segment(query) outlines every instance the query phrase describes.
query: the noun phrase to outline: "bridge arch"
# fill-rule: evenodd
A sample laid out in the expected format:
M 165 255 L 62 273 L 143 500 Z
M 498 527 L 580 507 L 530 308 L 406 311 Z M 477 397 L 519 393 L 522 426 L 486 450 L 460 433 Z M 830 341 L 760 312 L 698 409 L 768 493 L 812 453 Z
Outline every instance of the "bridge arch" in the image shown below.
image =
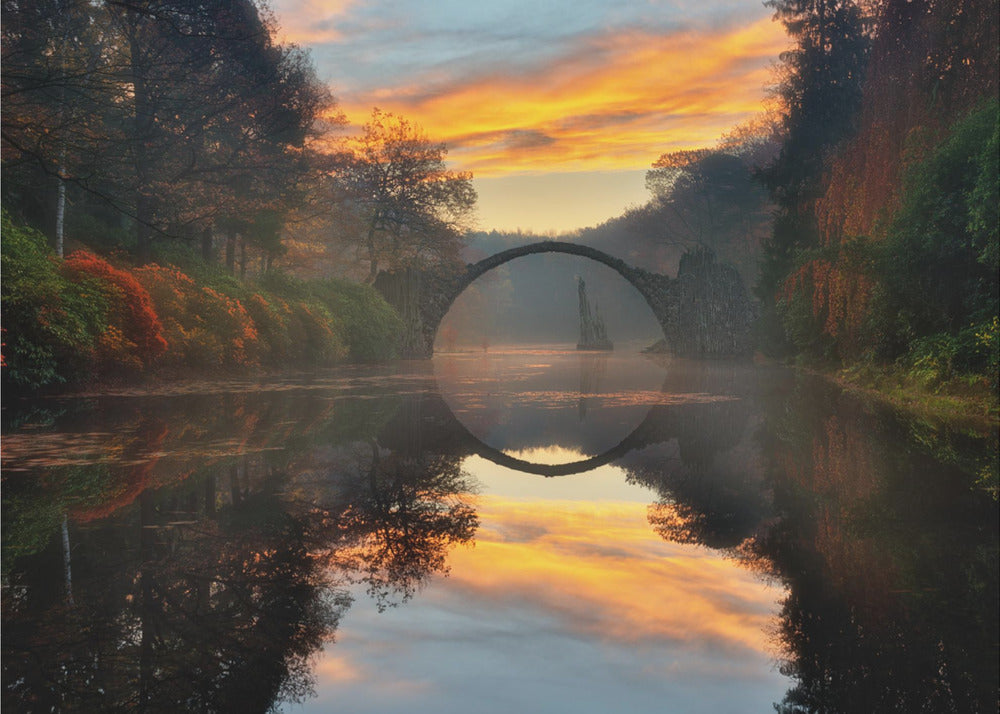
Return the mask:
M 621 260 L 593 247 L 562 241 L 542 241 L 505 250 L 467 266 L 465 271 L 444 293 L 438 314 L 430 315 L 431 320 L 425 329 L 429 331 L 429 344 L 433 346 L 439 324 L 456 300 L 476 279 L 505 264 L 521 257 L 546 253 L 558 253 L 587 258 L 611 268 L 636 289 L 648 304 L 666 338 L 668 329 L 662 316 L 664 291 L 671 282 L 669 278 L 631 267 Z
M 655 419 L 662 417 L 655 408 L 649 411 L 643 421 L 619 443 L 600 454 L 576 461 L 558 464 L 545 464 L 530 462 L 510 455 L 487 444 L 473 434 L 456 418 L 460 428 L 464 431 L 473 447 L 474 453 L 490 462 L 518 472 L 546 477 L 571 476 L 585 473 L 605 465 L 611 464 L 635 450 L 645 447 L 647 435 L 652 432 Z
M 397 310 L 404 320 L 406 330 L 400 349 L 402 357 L 430 359 L 440 322 L 456 300 L 472 282 L 486 273 L 517 258 L 542 253 L 560 253 L 587 258 L 609 267 L 634 286 L 649 306 L 662 330 L 668 346 L 675 355 L 689 357 L 719 357 L 751 354 L 752 345 L 750 333 L 756 310 L 737 271 L 732 267 L 716 263 L 710 252 L 700 251 L 682 256 L 677 279 L 631 266 L 599 249 L 564 241 L 543 241 L 508 249 L 467 266 L 464 271 L 452 272 L 409 270 L 403 273 L 380 273 L 374 285 Z

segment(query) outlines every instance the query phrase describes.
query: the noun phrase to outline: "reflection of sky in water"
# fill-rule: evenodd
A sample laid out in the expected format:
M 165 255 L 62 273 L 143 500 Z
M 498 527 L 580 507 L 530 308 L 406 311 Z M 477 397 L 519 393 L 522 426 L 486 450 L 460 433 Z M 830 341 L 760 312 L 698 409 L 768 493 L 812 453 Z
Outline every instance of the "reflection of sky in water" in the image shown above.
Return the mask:
M 595 456 L 615 446 L 640 424 L 655 404 L 683 402 L 693 395 L 669 395 L 662 392 L 665 372 L 663 367 L 634 353 L 599 354 L 552 350 L 540 355 L 534 352 L 440 355 L 434 357 L 434 370 L 441 393 L 455 417 L 476 437 L 488 445 L 512 456 L 521 451 L 558 446 L 582 453 L 584 457 Z
M 783 593 L 709 548 L 665 542 L 647 522 L 647 508 L 656 496 L 642 487 L 626 485 L 623 471 L 608 465 L 585 475 L 556 479 L 531 478 L 471 456 L 464 467 L 483 484 L 476 503 L 481 521 L 474 547 L 454 549 L 449 556 L 450 576 L 436 579 L 409 602 L 380 614 L 360 589 L 337 634 L 337 642 L 327 646 L 316 668 L 318 696 L 302 705 L 286 705 L 283 711 L 418 712 L 572 711 L 577 712 L 730 712 L 769 711 L 786 691 L 789 682 L 776 671 L 767 636 Z M 542 458 L 561 458 L 560 454 L 536 455 Z

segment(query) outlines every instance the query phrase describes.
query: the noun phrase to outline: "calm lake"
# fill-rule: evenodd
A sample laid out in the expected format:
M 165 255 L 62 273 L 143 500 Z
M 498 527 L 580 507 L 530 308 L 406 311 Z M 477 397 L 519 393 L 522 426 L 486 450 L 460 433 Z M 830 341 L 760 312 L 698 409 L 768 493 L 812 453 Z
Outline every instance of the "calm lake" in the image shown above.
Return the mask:
M 996 712 L 998 699 L 998 502 L 979 483 L 997 465 L 996 434 L 911 420 L 842 392 L 821 379 L 777 367 L 740 363 L 653 360 L 624 350 L 599 355 L 560 348 L 437 355 L 432 361 L 346 368 L 279 379 L 187 383 L 161 388 L 4 404 L 2 452 L 3 712 L 699 712 Z

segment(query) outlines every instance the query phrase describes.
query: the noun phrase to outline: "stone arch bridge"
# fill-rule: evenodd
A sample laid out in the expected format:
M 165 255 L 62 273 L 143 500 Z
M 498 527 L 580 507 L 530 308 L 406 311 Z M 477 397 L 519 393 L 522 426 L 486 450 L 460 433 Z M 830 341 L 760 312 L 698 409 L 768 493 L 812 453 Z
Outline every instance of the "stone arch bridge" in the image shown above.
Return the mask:
M 737 271 L 732 267 L 718 263 L 708 251 L 699 251 L 682 256 L 677 278 L 673 278 L 630 266 L 623 261 L 595 248 L 563 241 L 543 241 L 516 247 L 493 255 L 456 272 L 408 270 L 404 272 L 379 274 L 374 285 L 404 319 L 406 332 L 401 349 L 402 356 L 412 358 L 428 358 L 432 356 L 434 343 L 440 323 L 458 296 L 478 278 L 490 271 L 518 258 L 534 254 L 559 253 L 584 257 L 609 266 L 639 291 L 661 326 L 668 349 L 679 357 L 717 357 L 746 355 L 751 352 L 750 327 L 756 315 L 755 308 Z

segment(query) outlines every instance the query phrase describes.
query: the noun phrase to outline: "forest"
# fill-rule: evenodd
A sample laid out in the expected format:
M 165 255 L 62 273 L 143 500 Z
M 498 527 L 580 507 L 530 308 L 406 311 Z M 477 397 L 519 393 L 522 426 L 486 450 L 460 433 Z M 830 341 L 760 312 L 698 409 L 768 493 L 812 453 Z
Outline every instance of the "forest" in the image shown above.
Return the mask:
M 470 174 L 448 169 L 447 149 L 406 118 L 374 109 L 361 134 L 349 137 L 332 91 L 318 79 L 307 51 L 277 41 L 277 22 L 267 7 L 252 0 L 130 0 L 96 3 L 79 0 L 9 0 L 2 5 L 3 382 L 14 391 L 63 388 L 88 381 L 199 370 L 218 373 L 391 359 L 400 318 L 371 285 L 379 273 L 413 267 L 456 268 L 487 250 L 531 236 L 472 232 L 476 195 Z M 759 301 L 758 349 L 768 356 L 858 375 L 895 375 L 928 390 L 995 392 L 998 383 L 1000 238 L 998 234 L 998 17 L 991 0 L 767 0 L 792 42 L 776 66 L 766 111 L 722 136 L 714 146 L 664 152 L 647 171 L 648 202 L 600 225 L 560 237 L 603 249 L 643 268 L 671 274 L 686 251 L 705 248 L 736 267 Z

